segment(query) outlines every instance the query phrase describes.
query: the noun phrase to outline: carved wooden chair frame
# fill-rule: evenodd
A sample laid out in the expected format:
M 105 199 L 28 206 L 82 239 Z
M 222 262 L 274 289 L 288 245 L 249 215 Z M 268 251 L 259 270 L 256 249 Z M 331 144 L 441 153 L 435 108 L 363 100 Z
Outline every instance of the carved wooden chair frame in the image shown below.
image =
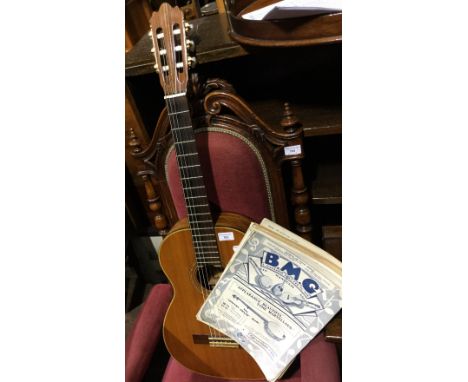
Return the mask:
M 197 77 L 193 77 L 191 90 L 192 94 L 193 124 L 195 130 L 218 131 L 231 134 L 243 140 L 261 157 L 260 163 L 267 178 L 270 208 L 274 220 L 281 225 L 294 230 L 307 240 L 311 240 L 311 230 L 308 191 L 304 183 L 302 168 L 303 151 L 303 132 L 299 122 L 292 113 L 288 104 L 285 104 L 284 116 L 279 128 L 272 127 L 258 117 L 242 98 L 237 95 L 231 85 L 221 79 L 207 80 L 203 85 L 198 85 Z M 163 109 L 160 115 L 152 139 L 146 147 L 141 147 L 139 142 L 133 131 L 129 132 L 129 144 L 133 158 L 139 163 L 137 174 L 143 180 L 147 202 L 148 213 L 158 233 L 164 236 L 178 219 L 167 182 L 166 159 L 173 145 L 167 110 Z M 291 167 L 292 181 L 290 192 L 291 203 L 294 207 L 294 224 L 290 225 L 286 199 L 285 184 L 283 179 L 282 168 L 284 162 L 288 162 Z M 284 149 L 295 145 L 296 150 L 289 150 L 289 156 Z

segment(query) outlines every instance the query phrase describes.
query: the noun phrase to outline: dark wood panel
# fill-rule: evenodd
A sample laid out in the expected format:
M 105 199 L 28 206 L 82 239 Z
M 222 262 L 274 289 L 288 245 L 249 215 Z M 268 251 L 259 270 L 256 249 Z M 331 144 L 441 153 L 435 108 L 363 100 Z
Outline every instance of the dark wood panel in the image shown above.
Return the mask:
M 342 259 L 342 226 L 322 226 L 322 242 L 324 250 L 325 250 L 341 261 Z
M 279 47 L 306 46 L 337 42 L 341 42 L 342 37 L 341 24 L 341 12 L 330 14 L 318 15 L 311 17 L 271 20 L 251 20 L 243 19 L 242 15 L 274 3 L 278 0 L 238 0 L 231 7 L 229 15 L 232 27 L 232 38 L 241 43 L 247 45 L 267 47 Z
M 342 167 L 341 162 L 337 163 L 318 163 L 316 169 L 316 173 L 314 178 L 311 183 L 311 199 L 314 204 L 342 204 Z
M 148 21 L 151 13 L 151 9 L 147 1 L 148 0 L 127 0 L 125 4 L 125 27 L 126 47 L 126 51 L 130 50 L 141 38 L 145 33 L 146 29 L 148 29 Z
M 331 254 L 341 261 L 342 257 L 342 226 L 322 226 L 322 244 L 324 249 Z M 339 312 L 330 322 L 325 329 L 325 333 L 327 340 L 338 343 L 341 343 L 342 339 L 342 312 Z
M 327 340 L 332 342 L 341 343 L 342 341 L 342 312 L 341 312 L 331 320 L 327 325 L 325 331 L 325 335 Z
M 330 106 L 292 103 L 291 107 L 294 113 L 301 123 L 306 137 L 315 136 L 337 134 L 341 134 L 341 105 L 328 105 Z M 283 101 L 280 99 L 269 99 L 265 100 L 253 101 L 249 103 L 259 116 L 272 126 L 278 126 L 281 119 L 283 110 Z
M 193 36 L 190 37 L 195 41 L 196 47 L 196 57 L 199 64 L 246 55 L 247 53 L 244 49 L 230 38 L 228 33 L 229 25 L 225 14 L 216 14 L 189 21 L 193 24 Z M 126 55 L 126 76 L 132 76 L 150 73 L 155 71 L 153 67 L 155 62 L 153 53 L 151 53 L 152 43 L 151 39 L 146 33 Z

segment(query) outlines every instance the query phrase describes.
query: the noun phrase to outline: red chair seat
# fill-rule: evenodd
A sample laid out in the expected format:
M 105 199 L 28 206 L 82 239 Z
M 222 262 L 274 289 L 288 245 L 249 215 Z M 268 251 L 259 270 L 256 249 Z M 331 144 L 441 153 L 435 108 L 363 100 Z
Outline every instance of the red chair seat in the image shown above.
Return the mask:
M 158 341 L 162 340 L 161 334 L 164 317 L 172 297 L 172 289 L 170 285 L 158 284 L 153 287 L 139 314 L 126 343 L 126 382 L 138 382 L 142 380 L 152 357 Z M 310 342 L 300 354 L 300 368 L 286 378 L 281 380 L 285 382 L 340 382 L 339 365 L 335 345 L 327 342 L 323 335 L 319 335 Z M 171 357 L 166 367 L 163 382 L 225 382 L 228 380 L 209 377 L 194 373 L 184 367 Z M 235 381 L 239 382 L 251 382 L 249 381 Z

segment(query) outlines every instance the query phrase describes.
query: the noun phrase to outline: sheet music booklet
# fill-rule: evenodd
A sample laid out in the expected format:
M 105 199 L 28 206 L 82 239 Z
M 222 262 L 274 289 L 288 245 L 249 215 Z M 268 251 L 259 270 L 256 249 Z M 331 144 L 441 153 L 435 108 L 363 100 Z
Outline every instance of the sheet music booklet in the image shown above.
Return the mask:
M 252 223 L 217 283 L 197 314 L 197 319 L 236 341 L 255 359 L 268 381 L 272 382 L 280 378 L 297 355 L 320 331 L 341 308 L 341 262 L 325 251 L 265 218 L 261 224 Z

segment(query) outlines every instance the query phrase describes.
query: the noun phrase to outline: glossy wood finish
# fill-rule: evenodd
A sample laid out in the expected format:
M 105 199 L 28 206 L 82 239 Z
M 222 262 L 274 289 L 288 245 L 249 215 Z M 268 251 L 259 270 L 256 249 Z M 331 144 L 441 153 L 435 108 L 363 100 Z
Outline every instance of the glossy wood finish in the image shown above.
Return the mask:
M 265 47 L 283 47 L 304 46 L 336 42 L 340 42 L 342 38 L 341 33 L 341 13 L 330 14 L 308 17 L 270 21 L 258 20 L 247 20 L 242 18 L 243 14 L 247 13 L 271 4 L 278 0 L 236 0 L 232 6 L 229 14 L 231 26 L 231 37 L 241 44 Z
M 290 161 L 292 176 L 291 201 L 294 208 L 294 218 L 296 226 L 295 227 L 300 236 L 309 241 L 313 240 L 311 232 L 312 231 L 310 210 L 308 206 L 308 190 L 306 185 L 305 185 L 301 161 L 298 159 L 294 159 Z M 281 121 L 281 125 L 286 132 L 292 133 L 301 128 L 301 124 L 295 114 L 293 113 L 289 104 L 285 102 L 283 117 Z M 303 153 L 303 148 L 301 144 L 300 148 Z
M 241 136 L 256 147 L 264 160 L 271 186 L 271 195 L 275 212 L 275 222 L 289 229 L 299 228 L 295 231 L 310 240 L 308 224 L 304 217 L 308 215 L 307 204 L 302 202 L 302 194 L 307 195 L 307 188 L 299 181 L 302 171 L 303 150 L 298 155 L 285 155 L 284 147 L 302 145 L 303 130 L 298 126 L 291 126 L 287 131 L 281 126 L 276 127 L 268 124 L 261 119 L 234 90 L 227 82 L 215 79 L 194 86 L 196 94 L 193 104 L 195 133 L 200 129 L 208 127 L 221 129 Z M 177 222 L 177 217 L 168 186 L 165 171 L 165 159 L 173 141 L 170 131 L 169 121 L 166 108 L 164 109 L 159 118 L 153 137 L 143 151 L 133 154 L 134 158 L 144 164 L 146 173 L 150 173 L 157 181 L 157 189 L 170 227 Z M 300 210 L 296 217 L 300 219 L 294 225 L 290 224 L 286 192 L 293 194 L 296 201 L 300 201 Z M 285 183 L 282 172 L 282 168 L 285 164 L 294 162 L 295 182 L 294 190 L 285 190 Z
M 235 379 L 264 379 L 264 376 L 251 356 L 241 348 L 215 348 L 205 344 L 198 344 L 194 343 L 193 335 L 212 335 L 215 331 L 196 319 L 196 315 L 208 292 L 201 287 L 195 278 L 196 260 L 187 218 L 175 224 L 161 245 L 159 258 L 161 266 L 169 279 L 174 289 L 174 297 L 165 317 L 163 333 L 166 345 L 169 352 L 181 363 L 192 370 L 205 375 Z M 215 228 L 216 232 L 234 232 L 234 241 L 219 241 L 218 244 L 223 266 L 227 264 L 233 253 L 233 246 L 238 245 L 249 224 L 249 220 L 239 215 L 225 213 L 220 215 Z
M 324 250 L 325 250 L 341 261 L 342 257 L 342 226 L 323 226 L 322 229 L 322 243 Z M 342 312 L 339 312 L 328 324 L 325 329 L 325 335 L 327 340 L 341 345 L 342 339 Z M 337 350 L 342 350 L 339 346 Z
M 155 180 L 151 173 L 147 172 L 146 165 L 135 157 L 135 154 L 143 152 L 143 148 L 147 145 L 149 140 L 131 94 L 126 87 L 125 111 L 126 147 L 125 153 L 126 159 L 126 165 L 132 178 L 133 183 L 141 201 L 144 201 L 143 206 L 145 208 L 147 216 L 157 230 L 162 233 L 167 233 L 166 229 L 168 228 L 167 219 L 163 211 L 160 200 L 160 196 L 155 185 Z
M 341 163 L 336 162 L 334 163 L 317 163 L 316 167 L 315 176 L 310 185 L 311 191 L 311 199 L 314 204 L 342 204 L 342 168 Z
M 165 95 L 168 95 L 186 92 L 188 79 L 188 61 L 186 43 L 186 35 L 183 13 L 178 7 L 172 7 L 167 3 L 163 3 L 160 7 L 158 12 L 153 12 L 150 20 L 151 30 L 150 32 L 153 43 L 155 61 L 159 72 L 160 84 L 164 91 Z M 180 48 L 179 54 L 175 49 Z M 176 67 L 181 64 L 181 68 Z
M 342 226 L 322 226 L 322 241 L 324 249 L 338 259 L 338 260 L 342 261 Z
M 243 56 L 247 55 L 247 51 L 229 37 L 229 25 L 228 20 L 225 14 L 216 14 L 195 19 L 189 21 L 193 26 L 193 39 L 196 44 L 196 58 L 198 63 L 202 64 L 230 58 Z M 135 76 L 154 72 L 155 57 L 151 52 L 152 44 L 151 39 L 146 33 L 133 47 L 125 56 L 125 70 L 126 76 Z
M 295 114 L 302 125 L 303 132 L 305 137 L 309 137 L 336 134 L 341 134 L 342 129 L 341 112 L 341 108 L 338 106 L 314 105 L 296 102 L 291 104 Z M 279 99 L 273 99 L 256 100 L 249 103 L 253 110 L 270 125 L 274 125 L 281 120 L 283 112 L 283 106 L 284 102 Z
M 148 21 L 151 15 L 151 10 L 147 0 L 125 0 L 125 47 L 126 51 L 130 50 L 141 38 L 147 31 Z

